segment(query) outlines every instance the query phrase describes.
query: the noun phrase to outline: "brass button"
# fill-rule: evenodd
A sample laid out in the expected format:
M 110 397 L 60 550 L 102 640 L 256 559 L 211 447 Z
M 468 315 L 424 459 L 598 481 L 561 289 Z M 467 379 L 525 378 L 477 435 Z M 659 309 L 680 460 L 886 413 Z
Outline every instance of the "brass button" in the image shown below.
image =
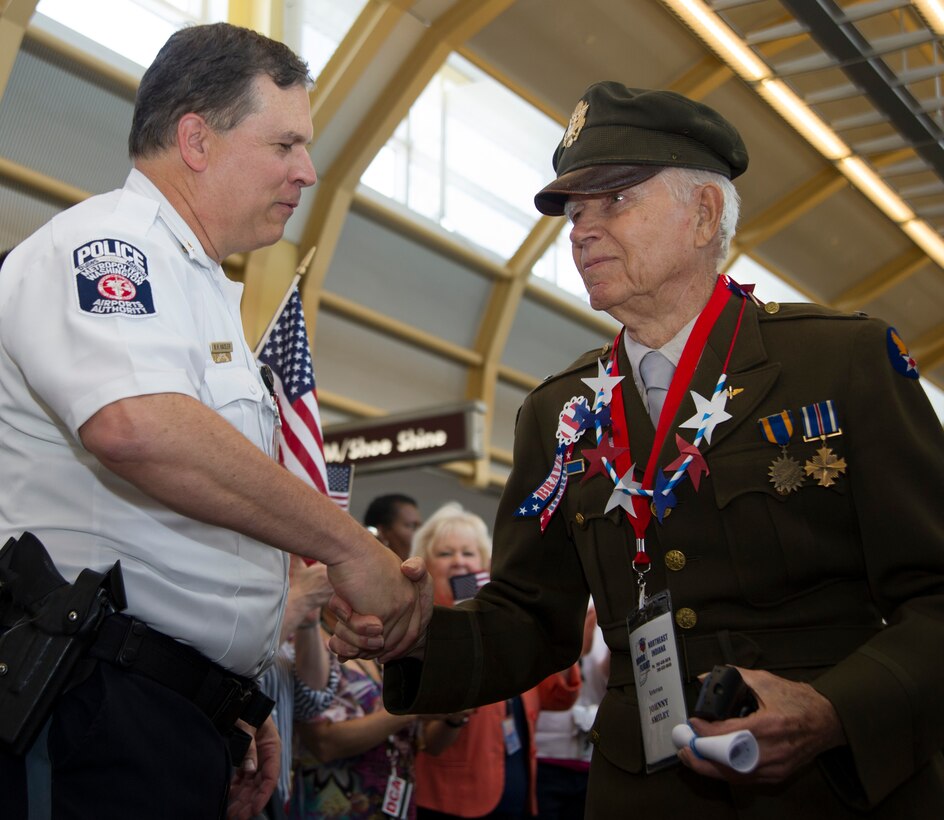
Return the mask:
M 687 560 L 685 554 L 679 550 L 674 549 L 667 552 L 664 559 L 668 569 L 672 571 L 679 571 L 685 567 Z
M 650 502 L 650 510 L 653 517 L 658 517 L 658 512 L 654 502 Z M 673 507 L 666 507 L 663 513 L 663 520 L 669 517 L 672 513 Z
M 575 520 L 578 525 L 582 526 L 585 522 L 585 518 L 582 513 L 578 512 L 575 517 Z
M 676 612 L 675 619 L 678 626 L 683 629 L 690 629 L 695 626 L 697 619 L 697 615 L 691 608 L 683 607 Z
M 774 301 L 770 301 L 765 303 L 764 310 L 769 314 L 775 314 L 779 312 L 780 308 L 780 304 Z
M 600 740 L 600 736 L 598 730 L 592 729 L 589 734 L 589 740 L 591 744 L 597 745 Z

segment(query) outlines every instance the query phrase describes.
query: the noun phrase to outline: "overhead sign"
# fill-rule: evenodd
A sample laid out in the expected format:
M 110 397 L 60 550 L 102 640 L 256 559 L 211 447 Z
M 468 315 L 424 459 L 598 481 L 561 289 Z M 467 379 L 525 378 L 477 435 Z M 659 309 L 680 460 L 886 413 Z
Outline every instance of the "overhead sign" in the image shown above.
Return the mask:
M 330 426 L 324 429 L 324 453 L 328 464 L 356 464 L 358 474 L 434 464 L 449 461 L 481 458 L 484 454 L 483 436 L 485 405 L 480 402 L 470 402 L 465 404 Z

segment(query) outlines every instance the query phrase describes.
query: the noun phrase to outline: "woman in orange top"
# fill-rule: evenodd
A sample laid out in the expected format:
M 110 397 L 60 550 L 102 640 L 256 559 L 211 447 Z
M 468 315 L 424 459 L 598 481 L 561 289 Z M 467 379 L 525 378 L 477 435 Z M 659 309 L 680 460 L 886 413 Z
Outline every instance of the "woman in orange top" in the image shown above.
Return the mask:
M 533 739 L 535 722 L 540 709 L 567 709 L 575 702 L 579 688 L 579 673 L 576 666 L 518 697 L 430 721 L 426 725 L 426 749 L 417 755 L 415 797 L 418 820 L 444 820 L 448 818 L 485 818 L 519 820 L 536 815 L 536 759 Z M 423 557 L 433 582 L 435 603 L 451 607 L 455 600 L 454 590 L 480 573 L 486 574 L 490 561 L 490 540 L 484 520 L 454 504 L 447 504 L 430 517 L 414 536 L 413 554 Z M 547 691 L 544 700 L 538 690 Z

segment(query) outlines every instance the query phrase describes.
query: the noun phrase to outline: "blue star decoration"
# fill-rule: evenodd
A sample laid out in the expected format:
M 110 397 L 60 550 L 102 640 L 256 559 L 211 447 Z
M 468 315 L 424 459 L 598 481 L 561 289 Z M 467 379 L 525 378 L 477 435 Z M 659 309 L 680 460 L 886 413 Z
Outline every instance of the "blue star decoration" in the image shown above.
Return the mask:
M 573 411 L 574 420 L 579 424 L 578 430 L 584 430 L 592 426 L 593 420 L 593 415 L 590 407 L 584 403 L 579 403 L 574 406 Z
M 653 503 L 658 521 L 662 524 L 665 512 L 668 509 L 674 508 L 677 502 L 675 495 L 672 491 L 664 492 L 669 482 L 669 478 L 662 470 L 658 470 L 656 477 L 656 485 L 653 492 Z

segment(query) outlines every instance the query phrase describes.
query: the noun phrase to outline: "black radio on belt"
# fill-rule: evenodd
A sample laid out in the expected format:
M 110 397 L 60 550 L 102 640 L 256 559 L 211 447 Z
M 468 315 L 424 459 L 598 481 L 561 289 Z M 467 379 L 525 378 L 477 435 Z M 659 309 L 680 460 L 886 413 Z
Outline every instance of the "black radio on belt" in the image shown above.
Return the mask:
M 704 680 L 692 715 L 700 719 L 712 721 L 745 716 L 757 710 L 758 704 L 753 692 L 743 680 L 738 670 L 732 666 L 716 665 Z

